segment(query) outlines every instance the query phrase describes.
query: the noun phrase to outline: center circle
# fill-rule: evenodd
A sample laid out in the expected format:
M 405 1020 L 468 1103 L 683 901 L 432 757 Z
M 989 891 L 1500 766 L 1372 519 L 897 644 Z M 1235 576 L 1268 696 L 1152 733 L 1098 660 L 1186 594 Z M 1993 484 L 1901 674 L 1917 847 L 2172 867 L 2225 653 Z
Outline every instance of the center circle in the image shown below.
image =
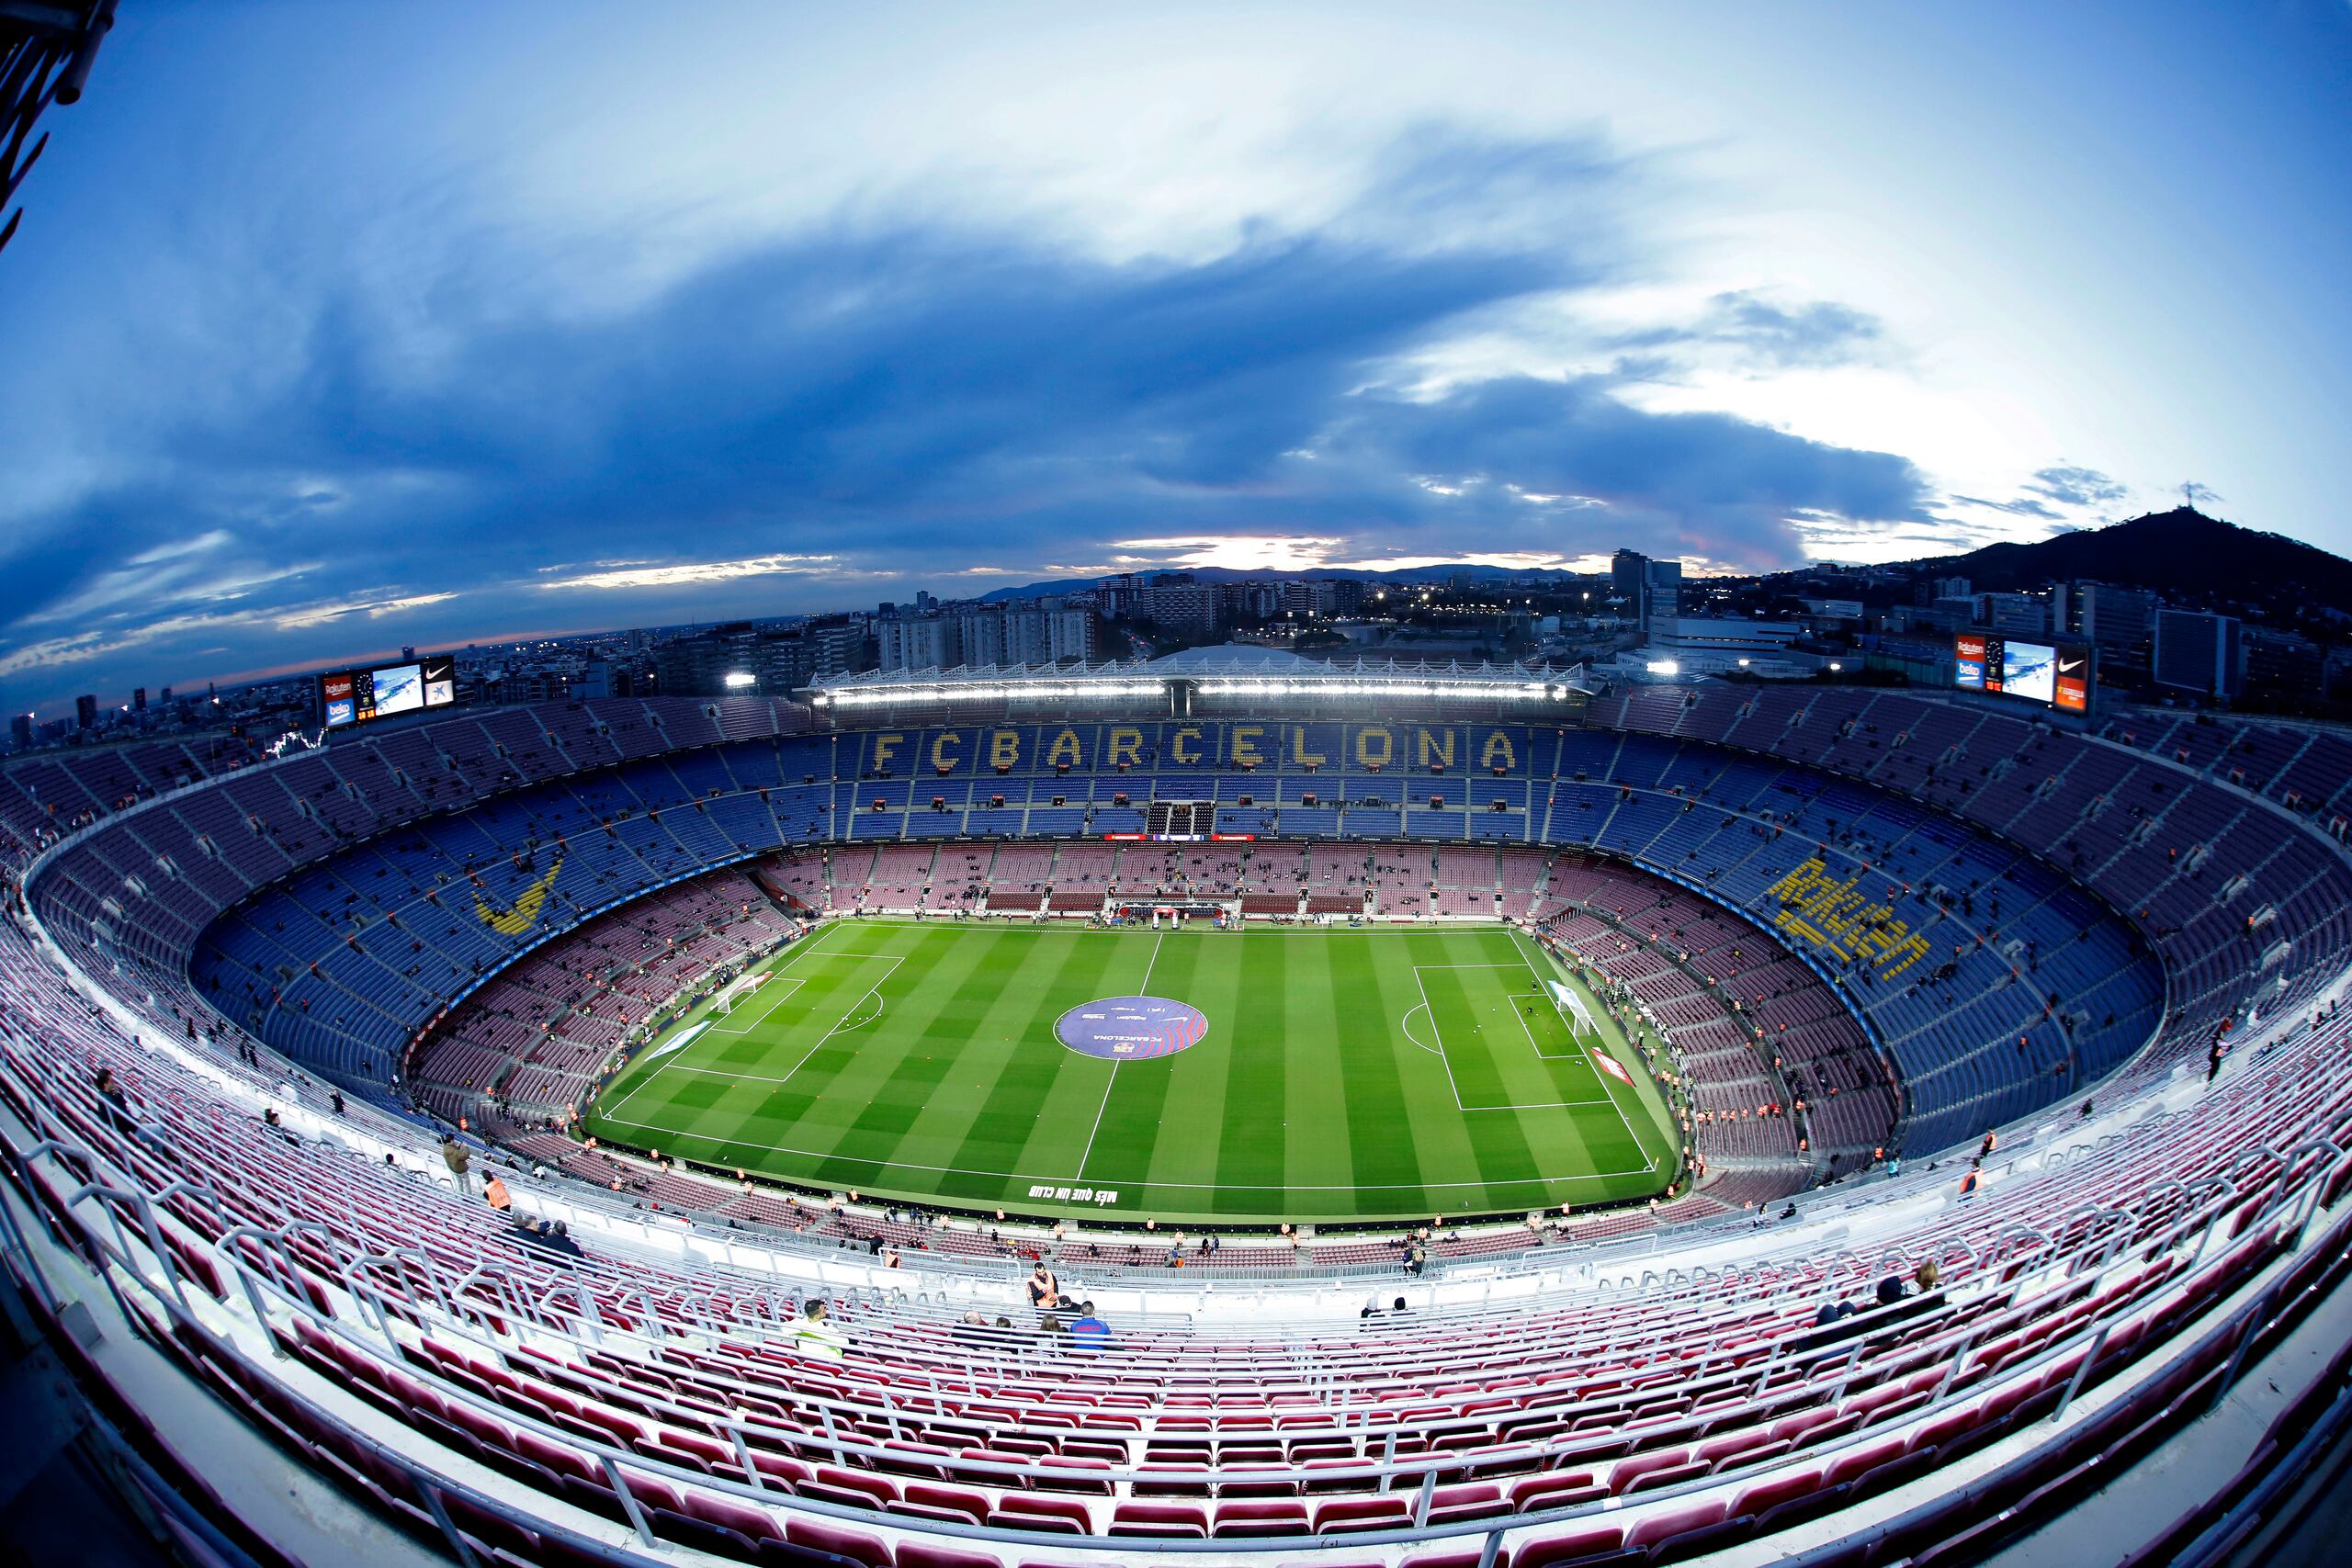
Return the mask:
M 1128 996 L 1098 999 L 1069 1010 L 1056 1021 L 1056 1034 L 1064 1045 L 1085 1055 L 1115 1061 L 1144 1059 L 1172 1055 L 1196 1043 L 1206 1034 L 1207 1019 L 1198 1009 L 1172 999 L 1146 996 Z

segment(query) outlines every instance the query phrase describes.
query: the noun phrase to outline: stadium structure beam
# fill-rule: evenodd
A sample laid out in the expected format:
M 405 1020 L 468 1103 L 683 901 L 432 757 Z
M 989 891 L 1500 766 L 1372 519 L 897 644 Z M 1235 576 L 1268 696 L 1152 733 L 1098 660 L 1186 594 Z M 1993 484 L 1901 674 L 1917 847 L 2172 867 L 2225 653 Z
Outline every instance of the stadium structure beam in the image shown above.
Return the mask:
M 23 218 L 23 207 L 8 207 L 48 143 L 48 134 L 32 135 L 41 115 L 51 104 L 73 105 L 82 96 L 98 46 L 113 25 L 117 0 L 0 0 L 0 251 L 12 240 Z

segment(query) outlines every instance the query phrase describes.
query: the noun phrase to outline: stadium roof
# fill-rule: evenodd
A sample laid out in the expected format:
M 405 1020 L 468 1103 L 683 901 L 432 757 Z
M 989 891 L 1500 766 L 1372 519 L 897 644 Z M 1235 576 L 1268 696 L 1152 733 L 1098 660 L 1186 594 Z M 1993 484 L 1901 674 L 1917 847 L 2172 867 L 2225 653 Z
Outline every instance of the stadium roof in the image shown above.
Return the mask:
M 1312 660 L 1287 650 L 1247 644 L 1185 650 L 1153 660 L 1096 663 L 992 665 L 871 671 L 820 677 L 802 690 L 819 706 L 871 706 L 904 703 L 1159 696 L 1182 682 L 1206 695 L 1275 695 L 1339 697 L 1420 696 L 1489 699 L 1556 698 L 1590 690 L 1582 664 L 1564 666 L 1357 658 L 1344 662 Z
M 1181 650 L 1144 662 L 1142 668 L 1156 672 L 1191 676 L 1236 673 L 1316 674 L 1324 672 L 1327 667 L 1320 661 L 1310 660 L 1286 649 L 1253 644 L 1229 644 Z

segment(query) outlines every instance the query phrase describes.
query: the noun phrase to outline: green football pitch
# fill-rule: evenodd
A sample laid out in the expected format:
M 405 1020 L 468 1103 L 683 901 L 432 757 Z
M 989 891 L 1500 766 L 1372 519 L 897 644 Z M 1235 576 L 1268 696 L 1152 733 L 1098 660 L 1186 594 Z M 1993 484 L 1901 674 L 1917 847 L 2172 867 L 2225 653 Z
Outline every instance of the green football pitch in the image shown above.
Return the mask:
M 799 1185 L 977 1208 L 1197 1222 L 1402 1220 L 1594 1203 L 1657 1193 L 1676 1171 L 1679 1149 L 1667 1108 L 1634 1052 L 1597 1003 L 1532 942 L 1503 927 L 1124 931 L 1013 923 L 856 919 L 832 922 L 772 959 L 760 984 L 727 1011 L 707 1010 L 640 1054 L 596 1099 L 586 1129 L 596 1136 L 705 1166 L 748 1170 Z M 1063 1044 L 1057 1021 L 1111 1016 L 1088 1004 L 1139 996 L 1196 1009 L 1197 1041 L 1170 1054 L 1109 1058 Z M 1626 1068 L 1626 1082 L 1594 1064 L 1596 1050 Z

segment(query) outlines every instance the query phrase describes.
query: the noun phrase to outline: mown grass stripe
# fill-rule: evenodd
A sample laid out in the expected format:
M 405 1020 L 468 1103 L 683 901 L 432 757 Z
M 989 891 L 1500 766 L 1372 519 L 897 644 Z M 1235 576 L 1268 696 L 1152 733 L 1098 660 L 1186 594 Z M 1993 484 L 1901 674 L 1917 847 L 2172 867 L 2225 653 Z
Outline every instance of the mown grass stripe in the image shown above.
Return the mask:
M 1057 1206 L 1026 1197 L 1031 1181 L 1117 1189 L 1119 1217 L 1195 1224 L 1213 1217 L 1328 1219 L 1517 1210 L 1569 1197 L 1580 1205 L 1655 1190 L 1671 1168 L 1670 1143 L 1654 1094 L 1619 1088 L 1622 1120 L 1588 1066 L 1544 1059 L 1530 1043 L 1528 949 L 1498 928 L 1182 933 L 885 920 L 846 922 L 789 950 L 775 966 L 804 981 L 742 1036 L 696 1042 L 673 1058 L 648 1058 L 604 1093 L 589 1122 L 603 1135 L 705 1163 L 875 1193 L 1033 1210 Z M 1210 1018 L 1209 1035 L 1189 1052 L 1121 1067 L 1066 1050 L 1051 1024 L 1068 1006 L 1138 989 L 1157 945 L 1148 991 L 1193 1003 Z M 880 1019 L 812 1046 L 879 981 L 888 1003 Z M 1626 1122 L 1660 1154 L 1658 1174 L 1645 1174 Z M 1611 1034 L 1619 1060 L 1638 1073 L 1641 1055 Z M 1512 1109 L 1457 1111 L 1455 1079 L 1468 1102 Z M 788 1085 L 760 1083 L 807 1057 Z M 1427 985 L 1434 1018 L 1419 1014 L 1405 1028 Z M 1423 1049 L 1444 1028 L 1449 1058 Z M 1553 1100 L 1591 1100 L 1593 1104 L 1553 1110 Z M 1076 1175 L 1091 1131 L 1095 1153 Z
M 1413 1131 L 1417 1120 L 1405 1086 L 1405 1052 L 1419 1052 L 1399 1028 L 1405 1011 L 1419 1002 L 1396 983 L 1383 984 L 1385 970 L 1371 940 L 1353 934 L 1333 937 L 1330 946 L 1335 1001 L 1342 1029 L 1357 1032 L 1362 1047 L 1348 1053 L 1339 1081 L 1347 1101 L 1349 1126 L 1365 1131 L 1352 1138 L 1352 1168 L 1358 1182 L 1389 1188 L 1396 1206 L 1423 1207 L 1427 1196 L 1419 1190 L 1423 1167 Z

